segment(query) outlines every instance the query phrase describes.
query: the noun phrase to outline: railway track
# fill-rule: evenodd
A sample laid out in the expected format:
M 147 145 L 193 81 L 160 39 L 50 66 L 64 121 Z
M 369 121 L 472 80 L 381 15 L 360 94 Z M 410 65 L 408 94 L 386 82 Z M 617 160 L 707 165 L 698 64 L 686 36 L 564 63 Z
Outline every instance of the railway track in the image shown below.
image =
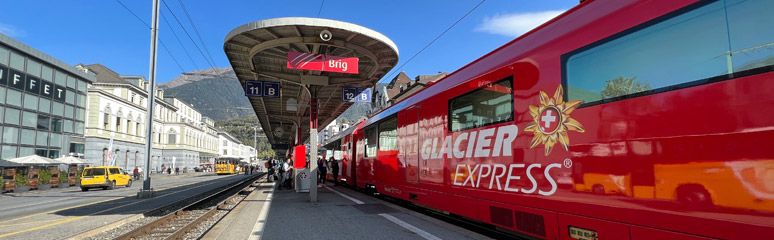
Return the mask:
M 228 206 L 233 204 L 229 203 L 229 199 L 235 197 L 241 193 L 246 195 L 249 192 L 244 189 L 251 188 L 252 183 L 264 176 L 265 173 L 253 177 L 247 178 L 230 186 L 208 194 L 198 196 L 200 199 L 192 203 L 185 205 L 178 203 L 172 203 L 155 211 L 160 212 L 170 212 L 159 219 L 116 238 L 120 240 L 161 239 L 186 239 L 186 233 L 194 231 L 201 231 L 195 229 L 199 224 L 213 216 L 220 210 L 231 210 Z

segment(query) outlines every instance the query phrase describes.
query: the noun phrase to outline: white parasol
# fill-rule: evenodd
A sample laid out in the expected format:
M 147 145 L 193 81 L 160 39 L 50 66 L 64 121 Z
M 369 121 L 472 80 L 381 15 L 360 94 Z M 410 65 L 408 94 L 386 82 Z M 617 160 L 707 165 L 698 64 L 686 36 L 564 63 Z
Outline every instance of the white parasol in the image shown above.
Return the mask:
M 36 155 L 30 155 L 28 156 L 21 157 L 10 159 L 8 161 L 24 165 L 27 164 L 27 165 L 44 164 L 60 164 L 52 159 Z

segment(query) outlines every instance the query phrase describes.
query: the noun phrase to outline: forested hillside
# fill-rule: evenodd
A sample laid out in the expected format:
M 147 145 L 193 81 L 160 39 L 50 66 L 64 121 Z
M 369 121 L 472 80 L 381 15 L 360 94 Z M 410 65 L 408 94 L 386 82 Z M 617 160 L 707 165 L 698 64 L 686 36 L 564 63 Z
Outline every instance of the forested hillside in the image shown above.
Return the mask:
M 250 117 L 239 118 L 220 121 L 215 123 L 216 128 L 225 131 L 246 145 L 253 146 L 253 140 L 254 132 L 253 127 L 258 127 L 257 136 L 257 145 L 258 157 L 261 158 L 274 157 L 274 151 L 271 150 L 271 147 L 263 131 L 256 116 L 252 116 Z

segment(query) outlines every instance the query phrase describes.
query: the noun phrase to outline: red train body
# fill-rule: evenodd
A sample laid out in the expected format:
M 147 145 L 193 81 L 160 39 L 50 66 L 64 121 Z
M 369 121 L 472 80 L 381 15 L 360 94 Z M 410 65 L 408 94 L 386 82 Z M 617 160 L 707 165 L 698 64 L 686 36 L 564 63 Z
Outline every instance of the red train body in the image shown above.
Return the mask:
M 774 103 L 770 90 L 774 88 L 774 18 L 765 11 L 774 9 L 773 1 L 757 0 L 696 1 L 690 0 L 653 1 L 613 0 L 609 1 L 587 1 L 543 25 L 471 63 L 438 82 L 362 122 L 340 140 L 343 153 L 342 178 L 354 186 L 487 223 L 528 236 L 546 239 L 774 239 L 774 150 L 768 147 L 774 138 L 774 115 L 767 111 Z

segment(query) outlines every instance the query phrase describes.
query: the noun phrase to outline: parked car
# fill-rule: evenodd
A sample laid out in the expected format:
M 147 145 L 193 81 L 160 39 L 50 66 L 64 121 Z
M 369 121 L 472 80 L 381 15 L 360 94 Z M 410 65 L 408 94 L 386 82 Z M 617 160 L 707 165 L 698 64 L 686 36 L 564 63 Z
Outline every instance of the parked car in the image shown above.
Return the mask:
M 131 187 L 132 183 L 131 176 L 125 173 L 121 168 L 113 166 L 99 166 L 97 167 L 88 167 L 84 169 L 81 178 L 80 184 L 82 191 L 87 191 L 91 188 L 102 188 L 106 190 L 115 188 L 117 186 L 122 186 Z

